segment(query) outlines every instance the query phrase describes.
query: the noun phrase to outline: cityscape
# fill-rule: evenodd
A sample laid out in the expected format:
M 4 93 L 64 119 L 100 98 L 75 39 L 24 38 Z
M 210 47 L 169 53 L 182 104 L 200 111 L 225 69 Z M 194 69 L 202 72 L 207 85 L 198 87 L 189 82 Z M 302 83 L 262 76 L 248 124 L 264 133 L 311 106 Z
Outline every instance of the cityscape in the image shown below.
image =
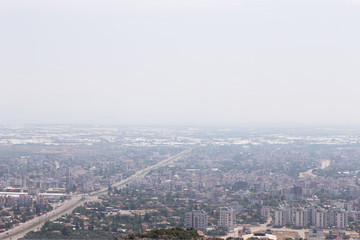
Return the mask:
M 195 229 L 194 236 L 201 238 L 224 238 L 313 239 L 358 238 L 360 229 L 360 167 L 358 163 L 360 156 L 360 136 L 357 129 L 321 128 L 245 128 L 187 127 L 124 127 L 61 125 L 26 125 L 14 127 L 0 127 L 0 170 L 1 238 L 41 239 L 128 238 L 140 237 L 140 233 L 165 229 Z
M 357 109 L 360 104 L 360 0 L 0 0 L 0 240 L 154 240 L 360 240 L 360 113 Z

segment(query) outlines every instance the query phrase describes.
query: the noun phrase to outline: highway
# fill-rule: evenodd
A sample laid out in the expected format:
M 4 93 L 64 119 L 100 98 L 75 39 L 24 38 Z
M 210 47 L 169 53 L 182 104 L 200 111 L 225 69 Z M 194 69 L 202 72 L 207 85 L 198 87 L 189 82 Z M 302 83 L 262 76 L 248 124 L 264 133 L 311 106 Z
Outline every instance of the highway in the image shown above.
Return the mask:
M 23 237 L 29 232 L 39 230 L 42 226 L 47 220 L 54 220 L 64 215 L 72 212 L 72 210 L 88 201 L 91 201 L 95 199 L 100 195 L 107 192 L 108 188 L 104 186 L 104 188 L 94 192 L 87 196 L 80 194 L 72 195 L 71 199 L 65 201 L 58 207 L 47 213 L 21 224 L 5 232 L 0 234 L 0 239 L 7 239 L 11 240 L 18 239 Z M 132 181 L 141 177 L 145 176 L 150 171 L 167 165 L 177 160 L 182 156 L 187 153 L 191 151 L 191 149 L 185 150 L 176 155 L 166 159 L 156 164 L 146 168 L 138 171 L 131 176 L 118 182 L 113 184 L 112 187 L 122 188 Z

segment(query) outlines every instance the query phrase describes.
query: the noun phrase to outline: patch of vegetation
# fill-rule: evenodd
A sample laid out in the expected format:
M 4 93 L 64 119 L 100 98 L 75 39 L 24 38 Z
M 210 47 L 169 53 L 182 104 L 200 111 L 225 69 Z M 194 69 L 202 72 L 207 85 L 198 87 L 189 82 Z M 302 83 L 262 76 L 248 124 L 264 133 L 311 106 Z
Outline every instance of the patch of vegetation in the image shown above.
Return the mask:
M 157 229 L 137 234 L 132 234 L 127 236 L 126 239 L 195 239 L 205 239 L 205 238 L 199 235 L 196 230 L 192 228 L 190 229 L 186 229 L 186 230 L 180 227 L 174 227 L 176 228 L 161 229 Z

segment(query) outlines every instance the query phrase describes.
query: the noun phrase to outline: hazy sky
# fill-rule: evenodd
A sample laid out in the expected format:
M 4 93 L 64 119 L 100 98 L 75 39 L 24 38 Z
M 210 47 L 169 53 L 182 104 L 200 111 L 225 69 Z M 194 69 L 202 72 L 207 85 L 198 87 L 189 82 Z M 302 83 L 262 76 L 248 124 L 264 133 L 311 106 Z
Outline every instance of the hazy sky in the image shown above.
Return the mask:
M 228 124 L 261 123 L 350 124 L 360 124 L 360 0 L 287 0 L 281 1 L 267 0 L 99 0 L 0 0 L 0 124 L 23 123 L 95 123 L 128 124 Z

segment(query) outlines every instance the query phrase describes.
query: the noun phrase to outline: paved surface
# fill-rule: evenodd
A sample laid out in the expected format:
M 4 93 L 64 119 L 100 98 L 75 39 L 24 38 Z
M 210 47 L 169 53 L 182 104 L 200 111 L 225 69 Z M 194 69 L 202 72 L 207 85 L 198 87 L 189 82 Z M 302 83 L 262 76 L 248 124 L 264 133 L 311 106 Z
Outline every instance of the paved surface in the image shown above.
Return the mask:
M 18 239 L 23 237 L 29 232 L 39 230 L 42 226 L 47 220 L 54 220 L 64 215 L 72 212 L 72 210 L 81 205 L 87 201 L 91 201 L 97 199 L 99 195 L 107 192 L 108 188 L 105 187 L 86 196 L 78 194 L 79 195 L 73 195 L 70 200 L 64 201 L 60 206 L 49 212 L 45 214 L 30 220 L 15 227 L 1 234 L 0 235 L 0 239 L 7 239 L 11 240 Z M 142 177 L 152 170 L 156 169 L 169 164 L 177 160 L 182 156 L 192 150 L 186 150 L 182 152 L 147 168 L 140 170 L 131 176 L 123 180 L 112 185 L 114 187 L 123 188 L 129 183 L 134 180 Z
M 287 232 L 296 232 L 301 238 L 305 239 L 308 234 L 309 230 L 310 229 L 293 229 L 282 227 L 284 228 L 275 228 L 267 227 L 267 223 L 268 225 L 270 223 L 272 219 L 270 217 L 267 222 L 258 226 L 239 225 L 238 227 L 234 228 L 234 230 L 233 232 L 229 232 L 225 237 L 220 237 L 224 239 L 226 239 L 228 237 L 238 237 L 238 231 L 242 229 L 245 226 L 249 227 L 252 233 L 257 232 L 266 231 L 264 230 L 270 229 L 273 231 L 278 233 L 282 232 L 286 233 Z M 345 231 L 347 235 L 350 235 L 359 236 L 359 234 L 357 232 L 353 231 Z M 324 233 L 328 234 L 329 230 L 324 230 Z
M 273 219 L 269 218 L 267 222 L 258 226 L 255 226 L 241 225 L 235 228 L 234 227 L 234 231 L 229 233 L 224 237 L 221 238 L 225 239 L 229 237 L 234 237 L 234 238 L 238 237 L 238 231 L 242 229 L 245 226 L 249 227 L 252 233 L 257 232 L 266 231 L 264 230 L 270 229 L 274 231 L 292 232 L 296 232 L 301 236 L 299 237 L 305 238 L 305 232 L 309 231 L 306 229 L 299 229 L 299 230 L 284 228 L 275 228 L 267 227 L 267 226 L 271 221 Z
M 81 195 L 75 195 L 69 200 L 65 201 L 57 208 L 47 213 L 23 223 L 20 224 L 16 227 L 9 230 L 5 232 L 0 235 L 0 239 L 17 239 L 23 237 L 27 232 L 34 231 L 38 229 L 43 225 L 45 221 L 49 220 L 53 220 L 59 218 L 60 216 L 70 212 L 75 208 L 83 203 Z

